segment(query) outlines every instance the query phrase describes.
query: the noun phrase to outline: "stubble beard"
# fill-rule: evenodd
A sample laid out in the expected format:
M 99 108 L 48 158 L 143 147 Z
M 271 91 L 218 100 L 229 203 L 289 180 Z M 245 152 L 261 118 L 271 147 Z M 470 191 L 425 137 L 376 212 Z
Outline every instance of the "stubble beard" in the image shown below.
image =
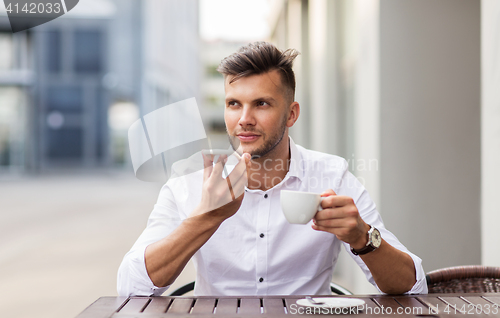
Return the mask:
M 273 131 L 273 133 L 269 139 L 265 141 L 265 143 L 260 147 L 250 152 L 252 159 L 257 159 L 262 158 L 269 154 L 283 139 L 286 128 L 286 116 L 283 116 L 283 119 L 277 130 Z M 229 141 L 233 150 L 237 151 L 238 145 L 239 147 L 240 142 L 236 135 L 230 135 L 228 131 Z M 256 130 L 250 129 L 246 129 L 245 132 L 258 132 L 265 140 L 267 135 Z

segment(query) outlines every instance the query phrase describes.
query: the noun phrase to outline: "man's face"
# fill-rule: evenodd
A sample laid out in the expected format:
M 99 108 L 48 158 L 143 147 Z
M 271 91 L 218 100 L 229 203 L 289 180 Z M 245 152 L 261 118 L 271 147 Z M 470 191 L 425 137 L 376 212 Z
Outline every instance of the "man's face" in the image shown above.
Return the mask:
M 292 107 L 286 99 L 279 72 L 275 70 L 270 72 L 241 78 L 229 84 L 233 76 L 227 76 L 225 80 L 225 118 L 226 128 L 232 145 L 235 150 L 241 144 L 242 152 L 247 152 L 254 156 L 263 157 L 268 154 L 283 142 L 287 128 L 292 126 L 296 119 L 293 115 L 298 115 L 298 113 L 291 114 Z

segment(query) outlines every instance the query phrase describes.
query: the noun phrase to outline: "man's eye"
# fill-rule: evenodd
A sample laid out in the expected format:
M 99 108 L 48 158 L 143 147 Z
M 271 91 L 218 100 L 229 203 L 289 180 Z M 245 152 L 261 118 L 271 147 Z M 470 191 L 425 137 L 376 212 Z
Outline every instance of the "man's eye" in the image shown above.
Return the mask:
M 268 105 L 268 103 L 264 101 L 259 101 L 258 104 L 260 106 L 264 106 Z
M 237 102 L 233 101 L 229 101 L 231 102 L 228 102 L 228 106 L 237 106 Z

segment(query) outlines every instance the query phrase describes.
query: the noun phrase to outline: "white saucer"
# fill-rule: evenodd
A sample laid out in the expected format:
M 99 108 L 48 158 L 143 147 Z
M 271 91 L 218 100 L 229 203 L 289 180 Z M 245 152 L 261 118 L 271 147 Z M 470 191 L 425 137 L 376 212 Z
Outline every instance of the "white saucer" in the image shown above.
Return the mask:
M 332 297 L 327 297 L 329 298 L 323 297 L 325 298 L 313 298 L 313 300 L 318 302 L 322 302 L 325 304 L 317 305 L 312 303 L 306 299 L 298 299 L 296 302 L 298 305 L 307 307 L 328 308 L 344 308 L 361 307 L 365 304 L 365 300 L 354 298 Z

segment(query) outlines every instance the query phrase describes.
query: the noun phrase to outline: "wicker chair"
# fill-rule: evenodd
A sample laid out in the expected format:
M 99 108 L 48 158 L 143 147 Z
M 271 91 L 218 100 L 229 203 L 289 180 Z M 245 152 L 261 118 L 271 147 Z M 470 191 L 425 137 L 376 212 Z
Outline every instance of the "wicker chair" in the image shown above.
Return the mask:
M 500 267 L 490 267 L 475 265 L 470 266 L 461 266 L 445 268 L 429 272 L 426 276 L 429 293 L 489 293 L 493 292 L 498 293 L 500 292 Z

